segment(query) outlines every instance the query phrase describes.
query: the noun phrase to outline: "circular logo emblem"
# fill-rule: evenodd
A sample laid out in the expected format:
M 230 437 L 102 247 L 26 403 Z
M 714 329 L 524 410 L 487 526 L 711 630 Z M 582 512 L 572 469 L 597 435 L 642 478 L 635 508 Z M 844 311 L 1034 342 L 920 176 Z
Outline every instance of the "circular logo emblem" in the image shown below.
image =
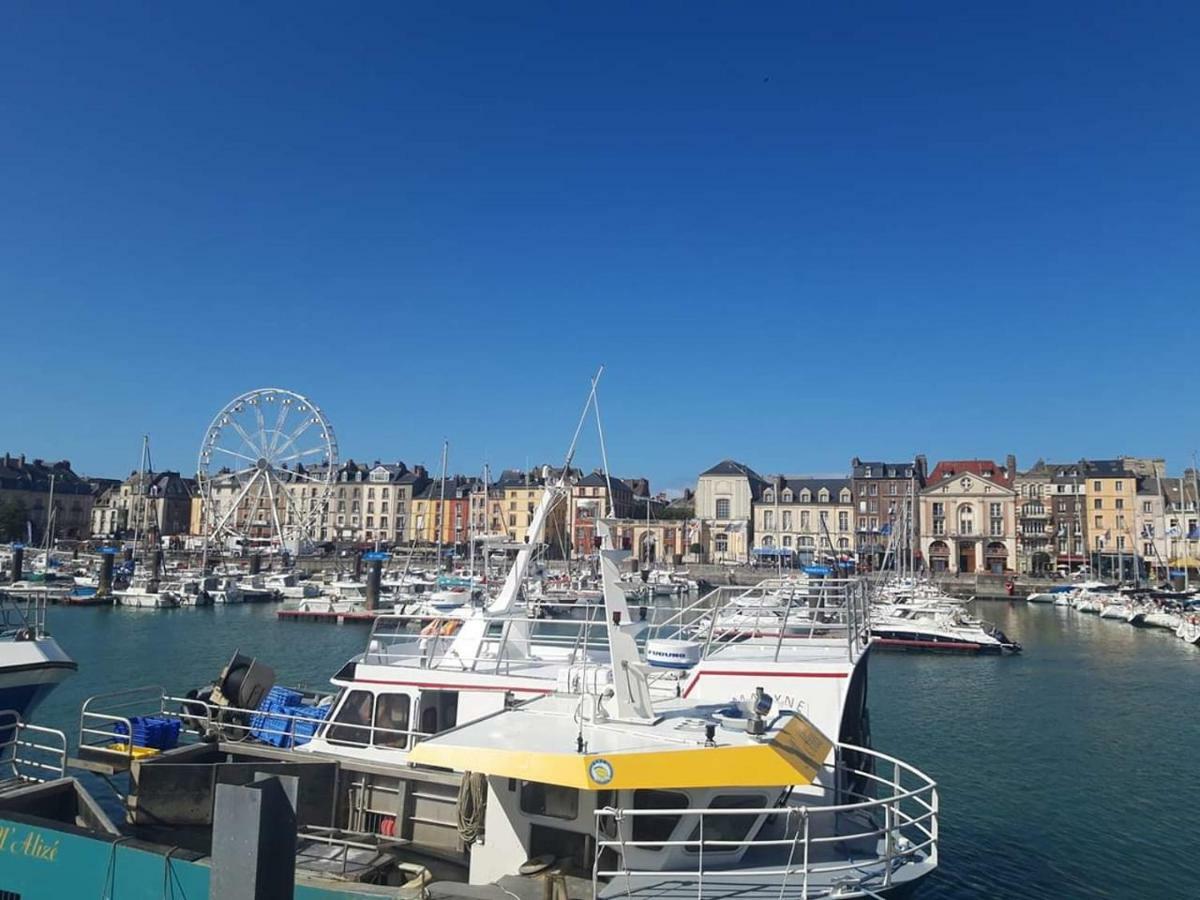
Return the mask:
M 591 779 L 596 783 L 601 785 L 605 785 L 611 782 L 614 774 L 612 765 L 606 759 L 598 758 L 591 762 L 588 768 L 588 772 Z

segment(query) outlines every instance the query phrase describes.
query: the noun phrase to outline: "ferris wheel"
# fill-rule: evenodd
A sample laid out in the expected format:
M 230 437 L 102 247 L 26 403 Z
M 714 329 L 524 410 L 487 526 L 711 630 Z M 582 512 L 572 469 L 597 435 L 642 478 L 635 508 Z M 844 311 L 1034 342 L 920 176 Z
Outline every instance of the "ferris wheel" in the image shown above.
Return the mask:
M 229 548 L 237 546 L 300 551 L 317 537 L 337 475 L 337 444 L 332 426 L 315 403 L 295 392 L 274 388 L 256 389 L 238 396 L 217 413 L 205 433 L 199 453 L 198 482 L 204 506 L 205 542 Z

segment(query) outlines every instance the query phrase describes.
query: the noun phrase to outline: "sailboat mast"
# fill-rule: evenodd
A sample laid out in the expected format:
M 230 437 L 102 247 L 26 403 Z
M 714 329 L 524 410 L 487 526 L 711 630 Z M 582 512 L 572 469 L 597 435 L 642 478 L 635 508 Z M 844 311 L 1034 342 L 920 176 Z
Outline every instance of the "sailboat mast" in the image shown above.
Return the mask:
M 445 497 L 447 470 L 448 448 L 448 441 L 444 440 L 441 465 L 441 479 L 438 514 L 434 517 L 437 530 L 436 550 L 437 554 L 436 568 L 439 573 L 442 567 L 443 535 L 445 524 Z
M 144 435 L 139 467 L 138 488 L 138 496 L 136 500 L 136 507 L 134 521 L 134 554 L 138 553 L 139 540 L 145 515 L 146 493 L 146 467 L 148 451 L 148 435 Z

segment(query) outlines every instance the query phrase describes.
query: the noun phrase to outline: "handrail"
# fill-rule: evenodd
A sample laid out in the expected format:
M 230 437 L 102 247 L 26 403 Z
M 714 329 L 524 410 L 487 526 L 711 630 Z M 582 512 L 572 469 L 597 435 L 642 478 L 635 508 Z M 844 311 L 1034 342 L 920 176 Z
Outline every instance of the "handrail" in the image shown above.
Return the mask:
M 17 711 L 9 709 L 0 711 L 0 733 L 4 738 L 0 743 L 0 767 L 11 773 L 10 777 L 21 783 L 39 783 L 63 777 L 66 770 L 67 742 L 66 735 L 60 730 L 25 723 Z
M 781 854 L 773 865 L 768 857 L 754 867 L 755 876 L 779 877 L 782 892 L 791 878 L 801 879 L 800 897 L 872 897 L 892 887 L 903 867 L 912 863 L 936 863 L 938 838 L 938 795 L 936 783 L 918 769 L 884 753 L 855 745 L 839 744 L 832 763 L 822 768 L 833 773 L 833 787 L 825 789 L 837 803 L 827 804 L 807 790 L 790 793 L 784 805 L 744 808 L 635 809 L 608 807 L 596 810 L 593 883 L 598 886 L 601 879 L 637 876 L 683 878 L 697 881 L 745 877 L 745 870 L 728 860 L 710 863 L 705 852 L 760 848 Z M 706 839 L 705 817 L 749 816 L 769 822 L 782 813 L 787 818 L 764 836 L 749 834 L 741 839 Z M 643 816 L 675 816 L 683 823 L 697 823 L 681 830 L 677 822 L 671 833 L 685 835 L 679 840 L 630 839 L 624 834 L 620 823 Z M 695 853 L 695 868 L 636 868 L 630 865 L 631 847 L 643 852 L 674 847 Z M 874 858 L 861 852 L 815 855 L 817 848 L 836 847 L 852 841 L 875 842 Z M 880 797 L 841 787 L 860 778 L 873 785 L 862 790 L 880 790 Z M 617 852 L 617 866 L 601 868 L 604 850 Z M 861 769 L 844 762 L 846 751 L 866 758 Z M 616 830 L 603 826 L 606 819 L 616 823 Z M 891 772 L 877 774 L 875 769 L 881 766 Z M 812 883 L 820 876 L 836 876 L 819 882 Z

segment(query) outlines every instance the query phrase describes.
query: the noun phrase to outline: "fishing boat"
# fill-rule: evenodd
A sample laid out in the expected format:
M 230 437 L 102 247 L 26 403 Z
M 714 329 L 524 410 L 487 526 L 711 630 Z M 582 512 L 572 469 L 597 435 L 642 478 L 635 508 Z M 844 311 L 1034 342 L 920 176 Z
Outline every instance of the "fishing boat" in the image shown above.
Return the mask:
M 14 597 L 0 591 L 0 710 L 11 710 L 23 718 L 28 717 L 51 690 L 77 670 L 77 665 L 45 629 L 46 598 L 42 597 Z
M 181 604 L 179 595 L 168 589 L 156 579 L 136 576 L 127 588 L 112 590 L 115 605 L 132 608 L 151 609 L 159 609 L 178 608 Z

